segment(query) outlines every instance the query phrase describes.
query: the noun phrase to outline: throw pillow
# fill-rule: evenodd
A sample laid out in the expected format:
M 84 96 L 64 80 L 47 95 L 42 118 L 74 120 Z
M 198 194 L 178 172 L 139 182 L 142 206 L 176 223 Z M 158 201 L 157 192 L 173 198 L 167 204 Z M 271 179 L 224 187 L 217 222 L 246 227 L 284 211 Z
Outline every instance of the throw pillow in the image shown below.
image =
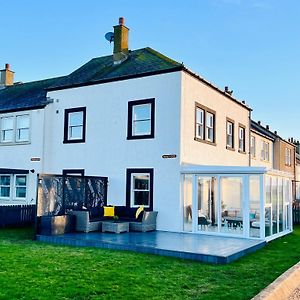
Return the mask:
M 104 206 L 104 217 L 114 217 L 114 206 L 110 207 Z
M 144 205 L 143 205 L 139 206 L 139 207 L 136 212 L 136 215 L 135 216 L 137 220 L 138 218 L 141 212 L 142 213 L 144 210 Z

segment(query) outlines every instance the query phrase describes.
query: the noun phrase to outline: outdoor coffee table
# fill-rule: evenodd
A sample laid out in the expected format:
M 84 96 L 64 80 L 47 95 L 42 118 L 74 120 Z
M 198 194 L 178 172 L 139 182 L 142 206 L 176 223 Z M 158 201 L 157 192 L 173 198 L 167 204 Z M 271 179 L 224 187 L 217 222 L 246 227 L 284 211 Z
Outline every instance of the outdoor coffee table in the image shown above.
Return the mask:
M 102 224 L 102 232 L 109 232 L 118 233 L 125 232 L 129 232 L 129 222 L 115 221 L 103 221 Z

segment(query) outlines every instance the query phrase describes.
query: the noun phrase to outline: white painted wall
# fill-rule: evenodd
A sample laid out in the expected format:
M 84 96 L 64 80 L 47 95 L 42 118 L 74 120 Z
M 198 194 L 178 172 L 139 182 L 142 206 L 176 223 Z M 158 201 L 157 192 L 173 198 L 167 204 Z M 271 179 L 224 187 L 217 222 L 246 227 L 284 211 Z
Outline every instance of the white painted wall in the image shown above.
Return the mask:
M 158 218 L 158 230 L 182 231 L 182 212 L 180 204 L 180 188 L 179 153 L 181 77 L 179 72 L 154 76 L 57 91 L 49 92 L 48 96 L 54 99 L 54 103 L 46 107 L 46 121 L 45 172 L 61 174 L 63 169 L 73 169 L 84 168 L 86 175 L 105 176 L 109 177 L 108 198 L 108 204 L 126 205 L 126 168 L 154 168 L 154 192 L 153 209 L 159 211 Z M 128 102 L 132 100 L 146 99 L 155 97 L 155 138 L 142 140 L 127 140 L 127 122 Z M 64 109 L 86 106 L 86 142 L 81 144 L 63 144 L 64 122 Z M 177 159 L 163 159 L 162 154 L 177 154 Z
M 181 162 L 186 164 L 209 165 L 240 166 L 249 166 L 249 111 L 245 108 L 231 100 L 229 98 L 214 90 L 190 75 L 182 71 L 182 96 L 181 109 L 182 113 L 181 118 Z M 195 102 L 205 106 L 212 110 L 216 111 L 216 146 L 194 140 L 195 134 Z M 226 149 L 226 117 L 235 120 L 235 151 Z M 246 154 L 238 153 L 238 124 L 240 123 L 246 126 Z
M 256 141 L 255 148 L 256 155 L 253 159 L 253 157 L 251 157 L 251 166 L 258 166 L 265 167 L 268 169 L 273 169 L 273 152 L 274 154 L 273 147 L 273 141 L 261 135 L 254 131 L 251 131 L 251 135 L 253 135 L 254 136 Z M 265 142 L 269 143 L 269 161 L 263 160 L 261 159 L 262 143 Z
M 40 109 L 36 110 L 29 111 L 30 117 L 30 142 L 22 144 L 9 144 L 11 145 L 0 144 L 0 168 L 34 170 L 34 173 L 29 172 L 28 176 L 27 191 L 27 196 L 25 200 L 18 200 L 14 199 L 10 200 L 0 199 L 0 205 L 8 205 L 31 204 L 35 204 L 36 200 L 36 189 L 37 173 L 42 172 L 43 140 L 44 114 L 44 109 Z M 32 156 L 41 158 L 41 162 L 35 162 L 31 161 Z M 14 115 L 17 113 L 11 113 L 9 114 L 1 114 L 0 117 Z M 18 112 L 17 114 L 22 114 L 22 112 Z

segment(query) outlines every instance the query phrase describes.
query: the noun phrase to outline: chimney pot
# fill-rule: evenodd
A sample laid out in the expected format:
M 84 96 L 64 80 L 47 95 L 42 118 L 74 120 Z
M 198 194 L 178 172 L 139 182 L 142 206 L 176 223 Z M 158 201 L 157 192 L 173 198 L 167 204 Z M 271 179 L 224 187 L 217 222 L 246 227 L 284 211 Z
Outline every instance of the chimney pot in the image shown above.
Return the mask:
M 10 70 L 10 66 L 7 62 L 5 65 L 5 70 Z
M 120 17 L 119 20 L 119 25 L 124 25 L 125 21 L 124 17 Z
M 261 121 L 256 122 L 260 125 L 261 125 Z
M 266 129 L 269 130 L 269 125 L 266 125 Z
M 228 86 L 225 86 L 225 92 L 228 92 Z
M 277 131 L 274 131 L 274 134 L 277 135 Z

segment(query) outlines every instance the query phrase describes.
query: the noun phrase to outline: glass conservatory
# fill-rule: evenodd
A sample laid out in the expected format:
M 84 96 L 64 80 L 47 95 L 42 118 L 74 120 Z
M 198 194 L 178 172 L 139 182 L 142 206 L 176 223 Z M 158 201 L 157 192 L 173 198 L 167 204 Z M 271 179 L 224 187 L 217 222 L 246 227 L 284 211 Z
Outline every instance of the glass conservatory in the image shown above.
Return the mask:
M 255 167 L 218 167 L 184 166 L 181 172 L 183 215 L 183 231 L 197 233 L 263 239 L 267 241 L 288 233 L 292 231 L 292 191 L 291 193 L 292 179 L 287 174 L 273 170 L 268 172 L 265 168 Z

